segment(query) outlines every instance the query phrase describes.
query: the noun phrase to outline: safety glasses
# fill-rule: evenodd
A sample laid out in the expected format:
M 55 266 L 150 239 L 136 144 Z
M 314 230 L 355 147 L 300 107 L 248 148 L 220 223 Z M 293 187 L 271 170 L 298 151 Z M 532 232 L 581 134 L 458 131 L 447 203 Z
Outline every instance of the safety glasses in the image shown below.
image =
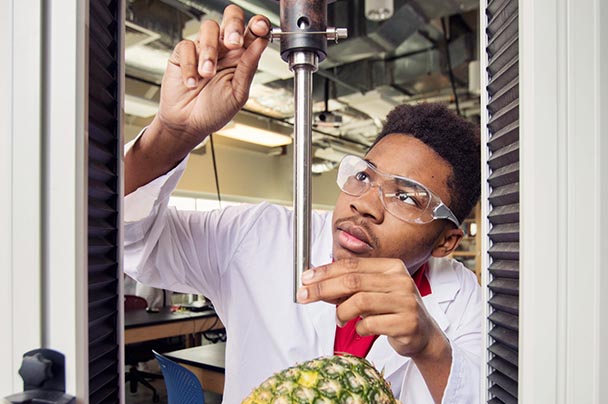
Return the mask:
M 372 186 L 377 188 L 384 208 L 391 214 L 402 221 L 413 223 L 425 224 L 437 219 L 445 219 L 451 221 L 459 228 L 460 223 L 451 210 L 442 202 L 440 198 L 423 185 L 409 178 L 383 173 L 378 170 L 368 162 L 356 156 L 345 156 L 340 164 L 337 177 L 337 183 L 341 190 L 350 196 L 360 196 L 367 192 Z

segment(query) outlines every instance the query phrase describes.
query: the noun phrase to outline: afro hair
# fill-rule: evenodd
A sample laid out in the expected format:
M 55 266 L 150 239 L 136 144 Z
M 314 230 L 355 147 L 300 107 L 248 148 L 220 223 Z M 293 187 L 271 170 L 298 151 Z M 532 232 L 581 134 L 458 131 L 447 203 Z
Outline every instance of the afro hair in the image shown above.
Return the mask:
M 480 193 L 481 162 L 480 151 L 479 131 L 476 125 L 457 115 L 442 104 L 436 103 L 422 103 L 415 105 L 402 105 L 395 108 L 388 114 L 386 122 L 381 132 L 375 140 L 370 149 L 374 147 L 381 139 L 390 134 L 401 134 L 413 137 L 420 140 L 432 149 L 452 167 L 452 173 L 447 184 L 452 194 L 450 208 L 461 223 L 468 216 L 478 200 Z

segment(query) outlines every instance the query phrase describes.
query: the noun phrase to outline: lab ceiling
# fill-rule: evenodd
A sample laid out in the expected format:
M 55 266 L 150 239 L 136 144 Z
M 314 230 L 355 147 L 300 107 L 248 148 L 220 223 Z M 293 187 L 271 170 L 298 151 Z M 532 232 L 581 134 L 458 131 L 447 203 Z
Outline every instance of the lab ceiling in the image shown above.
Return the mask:
M 361 152 L 375 137 L 387 112 L 396 105 L 424 101 L 439 101 L 449 103 L 451 108 L 456 108 L 456 99 L 461 114 L 475 121 L 479 119 L 478 46 L 478 0 L 394 0 L 394 14 L 390 19 L 380 22 L 368 20 L 364 15 L 365 0 L 338 0 L 328 5 L 328 25 L 348 28 L 349 39 L 329 44 L 327 57 L 314 75 L 313 98 L 315 115 L 313 139 L 316 162 L 336 160 L 344 152 Z M 245 10 L 248 17 L 260 13 L 267 15 L 275 26 L 279 26 L 279 2 L 275 0 L 128 0 L 127 5 L 125 50 L 127 115 L 127 119 L 151 115 L 155 109 L 159 94 L 158 87 L 171 49 L 183 38 L 195 39 L 201 17 L 220 20 L 222 11 L 228 4 L 237 4 Z M 271 43 L 261 62 L 244 113 L 260 119 L 267 119 L 288 129 L 293 122 L 293 75 L 279 56 L 279 44 Z

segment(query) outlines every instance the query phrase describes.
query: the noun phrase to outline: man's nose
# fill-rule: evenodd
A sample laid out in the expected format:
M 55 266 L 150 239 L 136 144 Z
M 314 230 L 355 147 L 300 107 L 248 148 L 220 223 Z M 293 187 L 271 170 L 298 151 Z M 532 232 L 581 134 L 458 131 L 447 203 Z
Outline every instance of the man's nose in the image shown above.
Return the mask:
M 351 201 L 351 210 L 377 223 L 383 222 L 384 217 L 384 206 L 381 199 L 382 190 L 377 184 L 373 183 L 362 194 Z

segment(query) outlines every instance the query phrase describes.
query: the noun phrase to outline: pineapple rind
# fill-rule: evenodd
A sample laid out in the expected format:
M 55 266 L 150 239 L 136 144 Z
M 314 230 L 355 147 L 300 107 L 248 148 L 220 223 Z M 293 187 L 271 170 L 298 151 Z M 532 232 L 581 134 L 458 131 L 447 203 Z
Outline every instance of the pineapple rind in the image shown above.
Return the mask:
M 393 396 L 389 386 L 380 373 L 365 359 L 347 355 L 318 358 L 291 367 L 268 378 L 245 399 L 241 404 L 327 404 L 331 403 L 346 404 L 393 404 L 397 402 Z

